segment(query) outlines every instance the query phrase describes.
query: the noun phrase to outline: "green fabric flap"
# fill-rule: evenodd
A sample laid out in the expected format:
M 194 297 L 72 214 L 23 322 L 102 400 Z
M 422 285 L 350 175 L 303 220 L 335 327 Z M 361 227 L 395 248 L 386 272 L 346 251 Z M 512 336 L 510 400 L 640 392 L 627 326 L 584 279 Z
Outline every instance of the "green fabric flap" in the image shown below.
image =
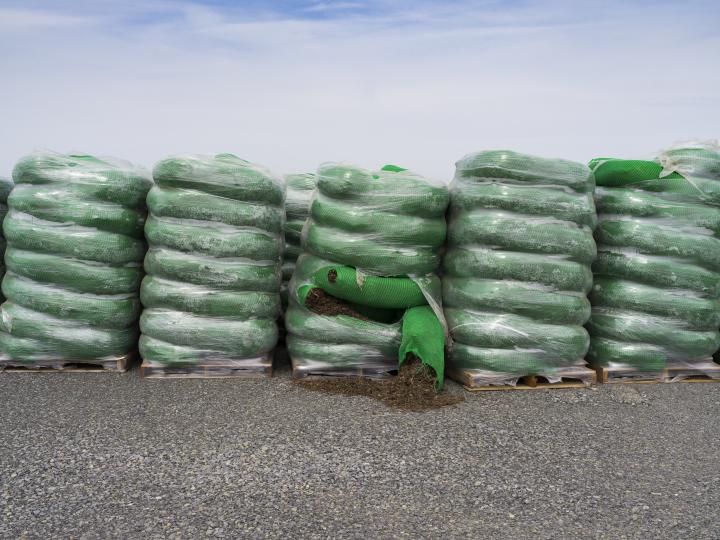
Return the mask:
M 429 366 L 434 371 L 436 378 L 436 390 L 442 390 L 444 383 L 444 360 L 445 338 L 444 331 L 440 322 L 430 306 L 410 307 L 406 312 L 403 319 L 401 344 L 399 352 L 399 367 L 405 362 L 408 354 L 413 354 L 425 365 Z

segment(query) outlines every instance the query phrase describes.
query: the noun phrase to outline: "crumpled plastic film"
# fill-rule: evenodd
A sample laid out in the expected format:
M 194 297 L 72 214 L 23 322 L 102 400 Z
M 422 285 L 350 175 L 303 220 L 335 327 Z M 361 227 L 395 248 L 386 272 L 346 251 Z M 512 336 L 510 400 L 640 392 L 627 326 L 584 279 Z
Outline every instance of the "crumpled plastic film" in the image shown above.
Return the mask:
M 590 305 L 586 295 L 592 284 L 591 264 L 597 254 L 593 234 L 596 218 L 593 196 L 594 183 L 591 171 L 585 165 L 562 160 L 546 159 L 503 150 L 478 152 L 464 157 L 456 163 L 456 175 L 450 187 L 450 206 L 448 228 L 448 248 L 444 258 L 443 295 L 445 314 L 453 341 L 448 363 L 453 371 L 468 371 L 482 384 L 514 384 L 521 375 L 543 375 L 552 380 L 559 368 L 581 365 L 589 345 L 588 333 L 583 327 L 590 315 Z
M 1 224 L 8 212 L 7 200 L 13 186 L 12 180 L 0 176 L 0 224 Z M 6 248 L 6 243 L 4 237 L 0 235 L 0 254 L 2 254 L 2 260 L 0 260 L 0 280 L 4 275 L 5 271 L 4 256 Z M 4 297 L 0 294 L 0 302 L 4 301 Z
M 188 366 L 218 362 L 248 365 L 255 360 L 258 367 L 271 363 L 271 353 L 278 339 L 277 318 L 280 314 L 281 259 L 283 246 L 284 208 L 284 184 L 266 170 L 230 154 L 221 154 L 214 156 L 174 156 L 159 162 L 153 170 L 154 186 L 147 196 L 149 215 L 145 230 L 149 248 L 145 261 L 146 276 L 142 282 L 141 297 L 144 309 L 141 319 L 140 354 L 149 366 Z
M 309 214 L 310 206 L 316 185 L 314 173 L 302 173 L 298 174 L 289 174 L 285 176 L 286 192 L 285 213 L 286 217 L 285 230 L 285 246 L 282 270 L 283 274 L 282 294 L 283 304 L 287 307 L 288 297 L 287 287 L 294 270 L 296 261 L 301 252 L 301 237 L 304 224 Z
M 145 246 L 143 231 L 146 216 L 145 197 L 152 184 L 148 172 L 125 161 L 82 155 L 66 155 L 44 152 L 30 155 L 20 160 L 12 171 L 15 185 L 8 198 L 8 213 L 3 224 L 7 245 L 5 259 L 7 270 L 1 288 L 7 300 L 0 309 L 0 356 L 6 363 L 35 364 L 50 362 L 74 362 L 99 363 L 119 358 L 135 350 L 138 336 L 137 320 L 140 313 L 139 290 Z
M 436 356 L 435 348 L 424 349 L 409 337 L 415 334 L 403 328 L 403 316 L 407 309 L 430 304 L 432 311 L 415 311 L 409 322 L 417 320 L 438 329 L 442 343 L 445 324 L 437 272 L 446 235 L 445 211 L 448 203 L 448 187 L 396 166 L 387 166 L 377 172 L 337 163 L 326 163 L 319 167 L 316 177 L 317 187 L 310 206 L 310 217 L 305 223 L 302 236 L 303 253 L 299 258 L 290 286 L 286 323 L 288 348 L 296 374 L 321 371 L 334 374 L 357 370 L 371 376 L 396 369 L 406 358 L 399 358 L 401 346 L 408 352 L 426 350 Z M 345 314 L 321 314 L 306 307 L 306 296 L 311 289 L 320 289 L 345 302 L 363 318 Z M 442 373 L 437 379 L 442 386 Z
M 672 364 L 702 367 L 720 347 L 720 166 L 720 150 L 716 143 L 691 143 L 682 144 L 661 152 L 656 160 L 648 161 L 599 158 L 591 161 L 597 183 L 596 201 L 599 215 L 599 225 L 596 232 L 599 254 L 594 266 L 595 284 L 591 293 L 592 315 L 588 328 L 592 337 L 588 358 L 596 365 L 633 368 L 642 371 L 658 371 Z

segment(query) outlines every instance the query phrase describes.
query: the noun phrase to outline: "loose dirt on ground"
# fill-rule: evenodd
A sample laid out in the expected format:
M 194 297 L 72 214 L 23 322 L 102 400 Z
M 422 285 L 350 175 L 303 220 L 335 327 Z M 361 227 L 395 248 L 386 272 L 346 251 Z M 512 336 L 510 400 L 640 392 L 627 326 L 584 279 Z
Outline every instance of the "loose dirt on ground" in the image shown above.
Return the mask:
M 351 396 L 361 396 L 375 399 L 390 407 L 408 411 L 423 411 L 456 404 L 464 401 L 465 397 L 444 392 L 438 393 L 435 389 L 435 382 L 431 370 L 417 361 L 408 360 L 400 369 L 398 375 L 388 379 L 377 380 L 359 377 L 353 378 L 318 380 L 299 380 L 294 383 L 309 390 Z
M 360 377 L 304 380 L 295 381 L 296 384 L 309 390 L 341 395 L 370 397 L 379 401 L 390 407 L 408 411 L 422 411 L 456 404 L 464 401 L 464 397 L 442 392 L 438 393 L 435 388 L 435 379 L 431 369 L 424 365 L 416 358 L 409 357 L 396 376 L 379 380 Z M 367 321 L 371 319 L 355 310 L 345 301 L 329 294 L 319 288 L 312 288 L 305 299 L 305 306 L 311 311 L 320 315 L 331 316 L 344 315 Z M 328 278 L 332 282 L 337 277 L 331 273 Z

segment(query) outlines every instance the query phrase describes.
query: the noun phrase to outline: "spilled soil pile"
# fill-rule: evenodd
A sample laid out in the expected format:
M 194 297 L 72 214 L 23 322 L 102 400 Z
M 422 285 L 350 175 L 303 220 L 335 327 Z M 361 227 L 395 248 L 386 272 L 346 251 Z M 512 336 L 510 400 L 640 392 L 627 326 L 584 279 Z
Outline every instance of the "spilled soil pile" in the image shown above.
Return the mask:
M 342 395 L 371 397 L 391 407 L 407 411 L 422 411 L 460 403 L 466 399 L 462 396 L 454 395 L 445 392 L 437 393 L 434 384 L 434 377 L 430 369 L 417 361 L 408 360 L 400 369 L 398 375 L 389 379 L 377 380 L 358 377 L 354 378 L 319 380 L 303 380 L 295 381 L 296 384 L 310 390 Z
M 367 321 L 370 320 L 368 317 L 358 312 L 350 307 L 347 302 L 326 293 L 323 289 L 318 288 L 314 288 L 309 291 L 305 300 L 305 306 L 311 311 L 320 315 L 334 316 L 339 315 L 344 315 Z

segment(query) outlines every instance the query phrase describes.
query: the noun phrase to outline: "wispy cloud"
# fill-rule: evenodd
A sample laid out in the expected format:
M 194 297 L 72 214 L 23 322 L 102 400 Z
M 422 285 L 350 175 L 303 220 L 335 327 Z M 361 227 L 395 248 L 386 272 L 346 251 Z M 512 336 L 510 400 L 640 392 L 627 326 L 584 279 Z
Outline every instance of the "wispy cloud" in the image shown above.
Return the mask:
M 342 11 L 362 9 L 367 6 L 361 2 L 328 2 L 316 2 L 304 8 L 304 11 L 309 12 L 319 12 Z
M 26 9 L 4 8 L 0 7 L 0 29 L 20 29 L 24 30 L 41 29 L 76 26 L 91 24 L 96 22 L 94 18 L 82 16 L 72 15 L 49 11 L 34 9 Z
M 711 2 L 647 2 L 572 2 L 568 0 L 484 1 L 480 0 L 336 2 L 302 1 L 258 2 L 109 0 L 105 2 L 57 0 L 50 11 L 46 2 L 24 1 L 1 9 L 25 14 L 13 17 L 13 31 L 0 32 L 0 173 L 9 170 L 16 159 L 36 146 L 110 154 L 149 164 L 171 152 L 232 151 L 282 172 L 311 169 L 327 159 L 349 160 L 370 166 L 393 161 L 435 176 L 449 178 L 455 158 L 479 148 L 503 147 L 583 161 L 598 154 L 643 155 L 682 137 L 716 137 L 720 118 L 717 95 L 720 73 L 715 68 L 720 42 L 714 23 L 720 16 L 720 6 Z

